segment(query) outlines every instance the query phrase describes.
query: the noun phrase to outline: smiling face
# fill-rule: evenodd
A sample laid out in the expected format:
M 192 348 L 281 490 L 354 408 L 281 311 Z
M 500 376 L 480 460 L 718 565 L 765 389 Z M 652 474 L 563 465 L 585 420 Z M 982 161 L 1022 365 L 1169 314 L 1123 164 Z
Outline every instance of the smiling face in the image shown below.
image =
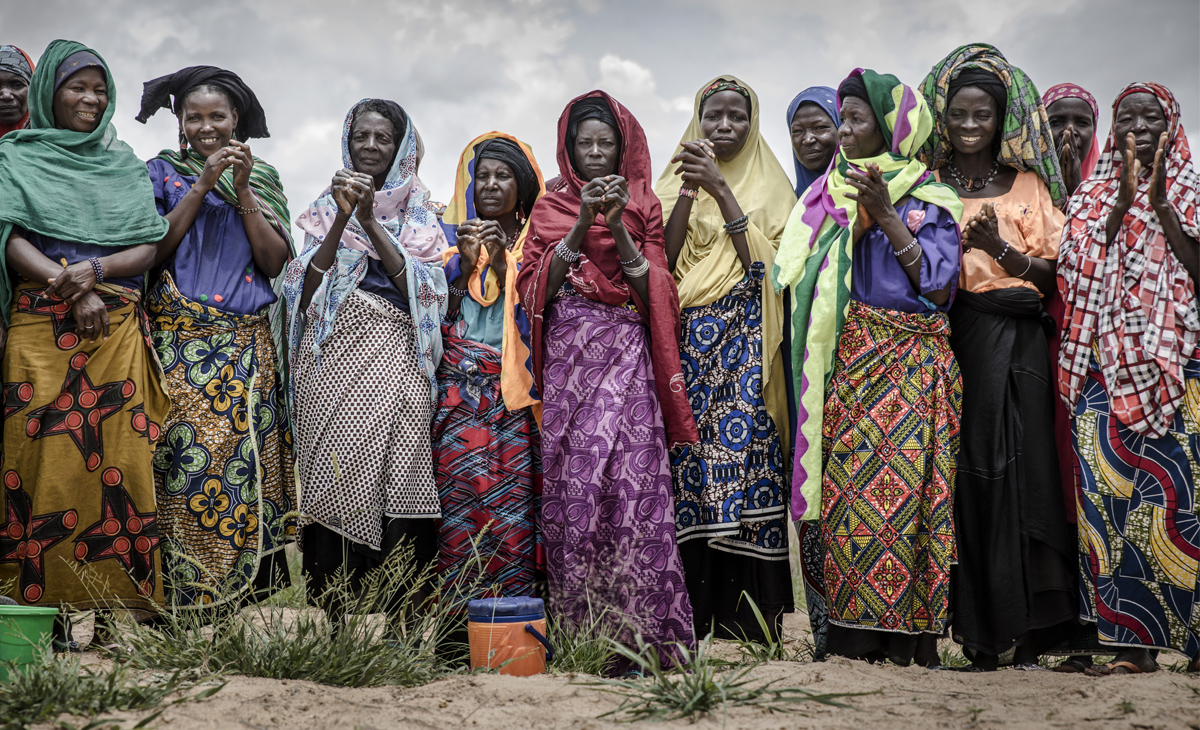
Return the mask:
M 805 102 L 800 104 L 793 118 L 790 129 L 792 147 L 797 157 L 806 169 L 813 172 L 822 172 L 827 169 L 836 151 L 838 142 L 837 127 L 827 113 L 818 105 L 812 102 Z
M 1054 102 L 1046 109 L 1051 130 L 1056 148 L 1061 149 L 1064 134 L 1069 128 L 1072 132 L 1073 147 L 1078 160 L 1082 161 L 1091 145 L 1095 134 L 1095 122 L 1092 110 L 1087 102 L 1078 98 L 1063 98 Z
M 1153 94 L 1146 92 L 1138 92 L 1125 97 L 1118 106 L 1114 120 L 1113 129 L 1120 150 L 1125 151 L 1127 134 L 1133 133 L 1135 139 L 1137 159 L 1141 162 L 1143 169 L 1147 169 L 1152 165 L 1160 136 L 1167 131 L 1168 125 L 1166 117 L 1158 100 Z
M 475 209 L 478 215 L 485 219 L 496 219 L 511 212 L 516 208 L 518 200 L 518 186 L 516 178 L 510 166 L 503 161 L 492 159 L 477 160 L 475 171 L 474 184 Z
M 700 110 L 702 134 L 713 143 L 715 156 L 722 161 L 731 159 L 739 153 L 745 146 L 750 125 L 750 103 L 748 98 L 735 90 L 725 90 L 713 94 L 702 102 Z
M 616 131 L 613 127 L 597 119 L 588 119 L 579 123 L 573 151 L 573 159 L 580 177 L 586 182 L 596 178 L 615 174 L 618 166 L 620 147 Z
M 27 112 L 28 83 L 21 76 L 5 71 L 0 71 L 0 125 L 13 126 L 20 122 Z
M 388 118 L 374 111 L 365 111 L 356 118 L 352 124 L 349 145 L 351 157 L 355 171 L 369 175 L 375 178 L 377 190 L 381 188 L 394 159 L 399 142 L 396 138 L 394 126 Z
M 872 158 L 886 151 L 886 142 L 879 129 L 878 123 L 870 106 L 864 101 L 851 95 L 842 101 L 840 113 L 842 123 L 838 130 L 838 138 L 845 157 L 850 160 Z
M 973 86 L 965 86 L 954 95 L 948 103 L 946 111 L 946 127 L 949 140 L 955 151 L 961 155 L 975 154 L 984 151 L 989 152 L 997 133 L 999 117 L 995 99 L 980 88 Z
M 199 89 L 192 92 L 184 99 L 180 116 L 181 127 L 187 141 L 200 156 L 206 158 L 228 145 L 233 137 L 237 124 L 238 116 L 225 94 L 207 89 Z
M 52 105 L 56 128 L 86 133 L 96 130 L 109 103 L 108 86 L 105 74 L 99 67 L 92 66 L 80 70 L 69 77 L 54 94 Z

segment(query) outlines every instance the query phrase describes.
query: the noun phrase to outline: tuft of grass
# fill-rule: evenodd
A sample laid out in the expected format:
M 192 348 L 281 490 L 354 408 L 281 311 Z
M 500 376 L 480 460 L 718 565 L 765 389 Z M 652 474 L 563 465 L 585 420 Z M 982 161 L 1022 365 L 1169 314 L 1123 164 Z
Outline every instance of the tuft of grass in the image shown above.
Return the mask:
M 549 663 L 548 671 L 560 674 L 585 674 L 602 676 L 609 673 L 617 660 L 617 653 L 614 647 L 618 631 L 613 621 L 609 620 L 609 609 L 605 608 L 597 615 L 584 624 L 577 624 L 565 617 L 547 616 L 547 637 L 555 650 L 555 658 Z
M 968 667 L 972 664 L 961 652 L 955 644 L 948 642 L 938 642 L 943 644 L 938 648 L 939 664 L 944 667 L 959 669 Z
M 57 727 L 70 728 L 68 724 L 57 719 L 63 715 L 94 719 L 89 727 L 117 722 L 113 720 L 94 721 L 98 715 L 109 712 L 145 710 L 208 697 L 223 689 L 224 684 L 217 684 L 196 693 L 166 701 L 169 696 L 192 689 L 196 683 L 185 680 L 179 671 L 167 676 L 159 675 L 150 677 L 144 684 L 129 667 L 115 662 L 110 668 L 84 667 L 77 657 L 69 655 L 47 655 L 42 660 L 13 671 L 9 682 L 0 684 L 0 726 L 5 730 L 23 730 L 33 724 L 51 722 Z M 134 728 L 142 728 L 160 714 L 161 710 L 137 723 Z
M 1136 708 L 1134 704 L 1128 700 L 1124 700 L 1115 704 L 1116 709 L 1123 714 L 1132 714 L 1136 712 Z
M 749 594 L 743 590 L 739 600 L 747 603 L 754 616 L 761 635 L 765 641 L 744 636 L 731 640 L 736 644 L 744 659 L 756 664 L 772 661 L 793 661 L 797 662 L 812 661 L 815 654 L 815 647 L 809 640 L 802 641 L 797 647 L 789 649 L 785 643 L 781 634 L 782 628 L 770 626 L 764 615 Z
M 685 719 L 693 722 L 720 709 L 724 722 L 730 708 L 753 707 L 773 713 L 797 711 L 802 704 L 815 703 L 845 708 L 851 706 L 841 703 L 838 699 L 874 693 L 818 693 L 804 688 L 776 686 L 781 680 L 757 680 L 750 675 L 761 663 L 752 663 L 734 667 L 713 656 L 712 637 L 710 633 L 693 652 L 681 645 L 676 645 L 680 663 L 677 668 L 667 669 L 662 666 L 658 649 L 644 644 L 639 635 L 637 652 L 614 642 L 614 651 L 643 674 L 644 678 L 607 679 L 584 683 L 623 698 L 619 706 L 599 716 L 603 718 L 613 716 L 619 721 L 632 722 L 647 720 L 662 721 Z

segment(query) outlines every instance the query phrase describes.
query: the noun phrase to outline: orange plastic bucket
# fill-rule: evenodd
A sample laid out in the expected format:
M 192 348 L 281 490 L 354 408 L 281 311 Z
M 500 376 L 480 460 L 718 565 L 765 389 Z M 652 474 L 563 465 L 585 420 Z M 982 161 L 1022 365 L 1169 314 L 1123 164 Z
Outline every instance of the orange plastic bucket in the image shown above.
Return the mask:
M 500 673 L 515 676 L 530 676 L 544 672 L 548 661 L 553 659 L 554 651 L 545 637 L 546 624 L 543 600 L 535 598 L 520 597 L 480 599 L 468 602 L 468 633 L 472 669 L 483 667 L 497 669 Z

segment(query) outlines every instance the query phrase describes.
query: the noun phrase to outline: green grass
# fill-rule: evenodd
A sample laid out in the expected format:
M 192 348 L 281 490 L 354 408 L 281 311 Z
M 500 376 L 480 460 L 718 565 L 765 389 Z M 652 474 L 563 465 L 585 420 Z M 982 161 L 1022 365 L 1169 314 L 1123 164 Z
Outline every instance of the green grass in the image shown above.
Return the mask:
M 578 625 L 565 618 L 547 616 L 547 637 L 555 650 L 555 656 L 548 666 L 548 671 L 558 674 L 578 674 L 601 675 L 608 673 L 617 660 L 617 653 L 614 648 L 614 639 L 618 634 L 618 628 L 605 609 L 582 625 Z

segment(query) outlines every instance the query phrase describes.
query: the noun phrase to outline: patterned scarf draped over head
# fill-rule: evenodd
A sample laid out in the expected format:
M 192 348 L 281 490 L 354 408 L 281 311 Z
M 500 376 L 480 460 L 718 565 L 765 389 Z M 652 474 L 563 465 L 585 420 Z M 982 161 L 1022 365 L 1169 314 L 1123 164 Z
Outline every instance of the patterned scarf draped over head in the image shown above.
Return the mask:
M 7 45 L 0 45 L 0 71 L 10 73 L 21 78 L 28 84 L 31 80 L 33 69 L 33 62 L 25 52 L 15 46 Z M 28 109 L 21 118 L 14 126 L 0 125 L 0 137 L 12 131 L 23 128 L 28 124 L 29 116 Z
M 1009 64 L 1003 55 L 991 45 L 979 43 L 961 46 L 933 67 L 922 83 L 921 91 L 933 112 L 936 129 L 920 149 L 920 158 L 931 170 L 941 169 L 954 154 L 946 126 L 946 113 L 950 99 L 952 82 L 967 69 L 982 69 L 998 77 L 1007 90 L 1007 104 L 999 110 L 1003 120 L 997 132 L 1000 138 L 997 161 L 1020 171 L 1033 171 L 1045 182 L 1056 206 L 1063 207 L 1068 196 L 1063 181 L 1059 162 L 1044 105 L 1035 86 L 1022 70 Z
M 1116 201 L 1124 161 L 1115 132 L 1111 130 L 1093 176 L 1082 184 L 1068 204 L 1058 269 L 1059 290 L 1065 306 L 1065 334 L 1059 357 L 1059 390 L 1072 414 L 1088 375 L 1089 361 L 1095 355 L 1103 375 L 1113 415 L 1138 434 L 1165 435 L 1185 394 L 1183 367 L 1195 354 L 1200 328 L 1194 283 L 1172 251 L 1149 200 L 1150 170 L 1139 175 L 1137 195 L 1112 243 L 1107 245 L 1106 220 Z M 1200 217 L 1197 213 L 1200 179 L 1194 168 L 1177 101 L 1169 90 L 1156 83 L 1134 83 L 1124 88 L 1113 105 L 1114 119 L 1121 100 L 1132 94 L 1152 93 L 1161 105 L 1168 124 L 1165 169 L 1165 196 L 1187 236 L 1200 239 Z
M 1058 100 L 1070 98 L 1080 99 L 1087 103 L 1092 112 L 1094 133 L 1092 139 L 1091 145 L 1081 162 L 1081 177 L 1085 180 L 1091 176 L 1098 161 L 1100 152 L 1098 130 L 1095 129 L 1099 121 L 1099 107 L 1093 95 L 1078 85 L 1069 83 L 1060 83 L 1049 88 L 1042 96 L 1043 105 L 1048 112 L 1051 105 Z
M 813 86 L 799 93 L 791 102 L 788 107 L 785 121 L 790 134 L 792 122 L 800 106 L 805 103 L 811 103 L 817 106 L 829 116 L 835 130 L 840 126 L 840 120 L 839 111 L 836 100 L 836 90 L 825 86 Z M 801 197 L 806 189 L 815 181 L 822 176 L 823 172 L 811 171 L 802 164 L 793 147 L 793 159 L 796 178 L 795 193 L 797 197 Z
M 580 104 L 591 110 L 600 104 L 607 108 L 594 119 L 610 115 L 622 142 L 616 173 L 627 180 L 629 200 L 622 217 L 624 226 L 649 263 L 648 284 L 649 301 L 643 301 L 626 282 L 612 234 L 600 214 L 588 230 L 580 247 L 581 259 L 568 271 L 567 280 L 579 294 L 590 299 L 619 307 L 632 300 L 649 329 L 654 378 L 669 444 L 695 443 L 699 437 L 686 393 L 679 354 L 681 322 L 677 289 L 666 260 L 661 205 L 652 188 L 651 161 L 644 131 L 633 115 L 606 92 L 594 90 L 571 101 L 559 118 L 557 156 L 562 187 L 541 197 L 531 215 L 517 286 L 523 307 L 530 318 L 533 371 L 539 392 L 543 381 L 543 324 L 547 304 L 549 270 L 556 244 L 566 236 L 578 220 L 584 181 L 575 170 L 573 160 L 573 109 Z
M 779 162 L 760 132 L 759 100 L 755 92 L 737 78 L 725 75 L 711 81 L 696 94 L 693 117 L 671 157 L 683 150 L 682 143 L 702 138 L 701 108 L 704 101 L 719 91 L 732 90 L 746 96 L 750 106 L 750 122 L 743 149 L 729 161 L 717 160 L 716 165 L 750 222 L 746 235 L 751 261 L 761 261 L 768 271 L 772 267 L 781 236 L 796 200 L 791 184 Z M 701 189 L 692 205 L 685 240 L 674 271 L 681 308 L 709 305 L 727 295 L 747 276 L 725 227 L 718 201 Z M 783 298 L 767 285 L 762 290 L 762 383 L 768 410 L 787 443 L 787 404 L 780 347 L 783 331 Z M 681 179 L 675 172 L 679 164 L 669 163 L 659 177 L 654 190 L 662 204 L 664 220 L 668 220 L 679 198 Z
M 396 251 L 404 258 L 410 313 L 414 324 L 418 361 L 430 384 L 431 402 L 437 404 L 436 370 L 442 357 L 440 325 L 446 309 L 447 285 L 441 265 L 443 252 L 448 246 L 425 187 L 416 174 L 417 150 L 413 121 L 409 119 L 383 186 L 375 192 L 374 214 Z M 295 222 L 306 235 L 302 253 L 289 265 L 283 288 L 288 308 L 289 361 L 294 367 L 307 321 L 312 318 L 315 324 L 314 353 L 319 359 L 321 347 L 332 333 L 338 309 L 360 284 L 366 273 L 368 258 L 380 260 L 364 230 L 353 214 L 343 231 L 335 259 L 313 295 L 306 312 L 299 309 L 305 271 L 333 224 L 338 208 L 329 187 Z M 354 171 L 350 150 L 350 137 L 356 109 L 369 99 L 365 99 L 352 107 L 344 122 L 342 140 L 343 166 Z
M 100 58 L 77 42 L 58 40 L 49 45 L 32 76 L 29 92 L 30 126 L 0 137 L 0 252 L 0 270 L 7 271 L 3 250 L 14 225 L 49 237 L 72 242 L 121 247 L 159 241 L 166 235 L 169 225 L 157 212 L 153 190 L 144 164 L 120 138 L 111 122 L 117 107 L 117 89 L 108 68 L 99 61 L 107 77 L 109 102 L 95 130 L 87 133 L 55 128 L 53 101 L 56 78 L 64 61 L 82 51 Z M 0 276 L 0 308 L 7 323 L 13 290 L 7 274 Z
M 848 161 L 839 147 L 829 172 L 812 184 L 792 212 L 783 234 L 771 276 L 777 292 L 792 286 L 792 366 L 799 379 L 795 452 L 796 467 L 792 493 L 793 519 L 815 519 L 819 516 L 822 479 L 822 425 L 826 388 L 833 369 L 836 350 L 850 304 L 853 247 L 852 230 L 858 215 L 858 205 L 846 195 L 858 192 L 845 179 L 851 170 L 863 173 L 870 162 L 878 166 L 887 185 L 893 205 L 908 195 L 943 208 L 959 223 L 963 208 L 954 189 L 937 182 L 915 155 L 932 131 L 933 121 L 924 98 L 895 77 L 857 68 L 850 76 L 859 76 L 867 91 L 869 101 L 888 148 L 876 157 Z
M 540 398 L 534 385 L 532 355 L 529 345 L 530 325 L 528 314 L 520 304 L 516 291 L 516 278 L 519 271 L 528 230 L 529 215 L 535 203 L 545 192 L 543 176 L 530 147 L 513 136 L 494 131 L 482 135 L 471 141 L 461 154 L 456 177 L 454 195 L 441 218 L 444 223 L 452 226 L 477 217 L 475 205 L 475 169 L 479 159 L 501 159 L 512 168 L 518 184 L 518 208 L 524 223 L 513 246 L 506 253 L 507 264 L 504 291 L 512 294 L 504 297 L 504 328 L 501 362 L 501 389 L 507 409 L 514 411 L 527 406 L 532 406 L 540 424 Z M 486 248 L 481 245 L 474 273 L 468 282 L 468 296 L 477 307 L 491 307 L 500 297 L 500 287 Z M 443 262 L 453 265 L 459 249 L 455 245 L 443 253 Z M 513 160 L 514 149 L 522 158 Z M 463 309 L 472 305 L 464 301 Z

